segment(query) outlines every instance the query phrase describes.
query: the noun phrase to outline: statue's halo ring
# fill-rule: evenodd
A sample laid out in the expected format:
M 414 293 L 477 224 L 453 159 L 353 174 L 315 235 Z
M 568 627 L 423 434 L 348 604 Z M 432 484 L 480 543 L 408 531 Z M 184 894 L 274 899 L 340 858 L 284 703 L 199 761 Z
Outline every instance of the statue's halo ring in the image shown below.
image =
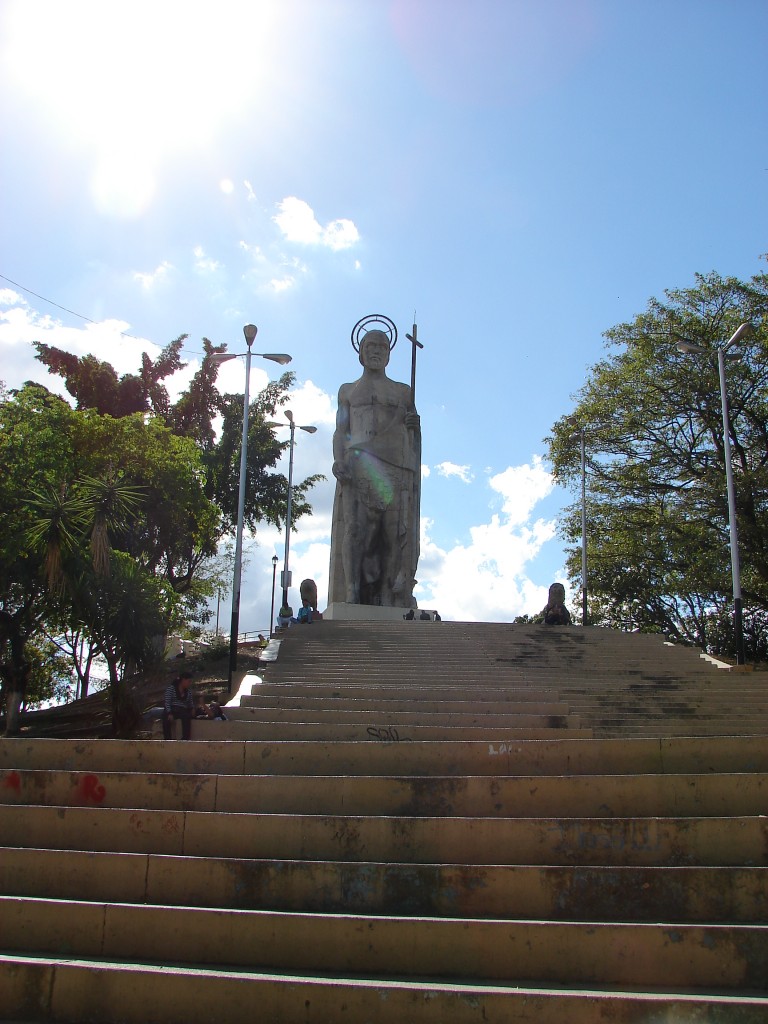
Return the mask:
M 359 353 L 361 340 L 368 331 L 377 329 L 386 334 L 389 340 L 390 353 L 396 344 L 398 335 L 396 326 L 392 320 L 384 315 L 378 314 L 373 314 L 362 318 L 355 325 L 351 333 L 351 342 L 355 351 Z

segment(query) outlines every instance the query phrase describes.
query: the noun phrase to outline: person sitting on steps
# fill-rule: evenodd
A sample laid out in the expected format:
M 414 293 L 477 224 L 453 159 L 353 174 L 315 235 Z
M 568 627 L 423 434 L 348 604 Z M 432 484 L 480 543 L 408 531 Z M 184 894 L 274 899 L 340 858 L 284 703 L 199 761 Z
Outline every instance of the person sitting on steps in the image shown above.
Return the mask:
M 188 741 L 191 737 L 191 721 L 194 713 L 193 698 L 190 688 L 192 677 L 191 671 L 182 671 L 165 690 L 163 718 L 163 731 L 164 739 L 173 739 L 175 719 L 180 719 L 182 723 L 182 738 Z

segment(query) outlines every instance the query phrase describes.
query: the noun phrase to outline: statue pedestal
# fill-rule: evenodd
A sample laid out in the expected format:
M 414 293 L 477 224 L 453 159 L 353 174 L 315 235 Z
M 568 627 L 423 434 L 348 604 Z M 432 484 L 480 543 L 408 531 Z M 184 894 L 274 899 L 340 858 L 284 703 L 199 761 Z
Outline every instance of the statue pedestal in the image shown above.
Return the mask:
M 323 612 L 323 618 L 328 620 L 345 621 L 372 621 L 387 622 L 404 621 L 404 616 L 411 610 L 406 607 L 387 607 L 363 605 L 334 602 Z M 416 608 L 413 613 L 417 622 L 423 609 Z M 434 612 L 427 609 L 430 619 L 434 619 Z

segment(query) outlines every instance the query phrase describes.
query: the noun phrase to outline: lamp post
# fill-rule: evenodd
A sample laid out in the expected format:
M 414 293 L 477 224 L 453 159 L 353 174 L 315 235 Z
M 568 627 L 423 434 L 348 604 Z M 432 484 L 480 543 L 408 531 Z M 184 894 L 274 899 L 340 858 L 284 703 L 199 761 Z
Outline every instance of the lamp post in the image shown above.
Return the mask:
M 587 571 L 587 540 L 586 517 L 586 475 L 585 452 L 585 431 L 583 427 L 579 430 L 580 442 L 581 480 L 581 519 L 582 541 L 582 626 L 587 626 L 587 596 L 588 592 Z
M 725 357 L 731 347 L 752 332 L 752 324 L 742 323 L 727 342 L 717 346 L 718 367 L 723 427 L 723 440 L 728 508 L 730 547 L 734 611 L 734 623 L 737 665 L 745 665 L 740 567 L 734 485 L 733 479 L 728 402 L 725 373 Z M 677 349 L 684 354 L 706 354 L 709 350 L 703 346 L 682 339 L 677 342 Z
M 230 636 L 230 648 L 228 674 L 228 692 L 231 692 L 233 675 L 237 663 L 242 556 L 242 542 L 245 496 L 247 465 L 247 449 L 249 410 L 249 389 L 251 360 L 252 354 L 284 365 L 289 363 L 292 357 L 284 353 L 252 353 L 251 348 L 257 333 L 257 326 L 250 324 L 243 327 L 247 348 L 247 353 L 214 353 L 208 358 L 217 365 L 245 354 L 246 360 L 242 434 L 241 443 L 238 502 Z
M 586 518 L 586 473 L 585 450 L 585 430 L 582 425 L 571 437 L 579 439 L 580 445 L 581 498 L 581 530 L 582 538 L 581 542 L 582 556 L 582 626 L 587 626 L 587 596 L 588 592 L 587 573 L 587 541 Z M 570 417 L 570 422 L 576 427 L 575 417 Z
M 276 581 L 276 570 L 278 562 L 278 557 L 275 553 L 272 558 L 272 567 L 273 571 L 272 584 L 271 609 L 270 616 L 270 625 L 269 634 L 271 639 L 273 634 L 274 624 L 275 585 Z
M 283 577 L 282 582 L 282 605 L 286 607 L 288 600 L 288 591 L 290 584 L 289 561 L 291 521 L 292 499 L 292 489 L 293 463 L 296 425 L 291 410 L 285 410 L 285 415 L 289 422 L 290 431 L 289 454 L 289 469 L 287 499 L 286 524 Z M 313 425 L 298 425 L 300 429 L 312 434 L 316 432 L 317 427 Z

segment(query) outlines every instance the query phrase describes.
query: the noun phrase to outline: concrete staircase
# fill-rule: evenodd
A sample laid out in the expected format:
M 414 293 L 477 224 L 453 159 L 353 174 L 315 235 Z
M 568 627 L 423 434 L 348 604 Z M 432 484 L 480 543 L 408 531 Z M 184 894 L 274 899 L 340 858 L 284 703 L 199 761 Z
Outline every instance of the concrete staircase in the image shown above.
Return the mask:
M 268 1022 L 497 1022 L 673 1024 L 768 1021 L 768 745 L 759 691 L 750 688 L 752 726 L 733 715 L 729 693 L 760 676 L 724 673 L 695 658 L 640 638 L 593 631 L 418 622 L 398 624 L 318 623 L 288 631 L 276 660 L 227 723 L 198 723 L 192 742 L 0 739 L 0 1012 L 7 1020 L 187 1024 L 252 1019 Z M 703 700 L 702 725 L 684 709 Z M 667 737 L 652 734 L 665 717 L 673 727 Z
M 478 730 L 490 725 L 495 736 L 506 726 L 521 738 L 545 738 L 551 728 L 567 728 L 572 736 L 768 735 L 768 674 L 718 668 L 693 649 L 667 644 L 658 635 L 622 633 L 596 627 L 572 628 L 476 623 L 430 622 L 416 620 L 406 623 L 322 622 L 283 631 L 278 660 L 265 662 L 264 685 L 241 703 L 249 710 L 241 716 L 251 722 L 287 722 L 293 709 L 295 721 L 319 725 L 330 715 L 336 725 L 358 725 L 337 738 L 366 738 L 366 730 L 394 728 L 402 739 L 460 738 L 455 729 L 476 729 L 464 738 L 482 738 Z

